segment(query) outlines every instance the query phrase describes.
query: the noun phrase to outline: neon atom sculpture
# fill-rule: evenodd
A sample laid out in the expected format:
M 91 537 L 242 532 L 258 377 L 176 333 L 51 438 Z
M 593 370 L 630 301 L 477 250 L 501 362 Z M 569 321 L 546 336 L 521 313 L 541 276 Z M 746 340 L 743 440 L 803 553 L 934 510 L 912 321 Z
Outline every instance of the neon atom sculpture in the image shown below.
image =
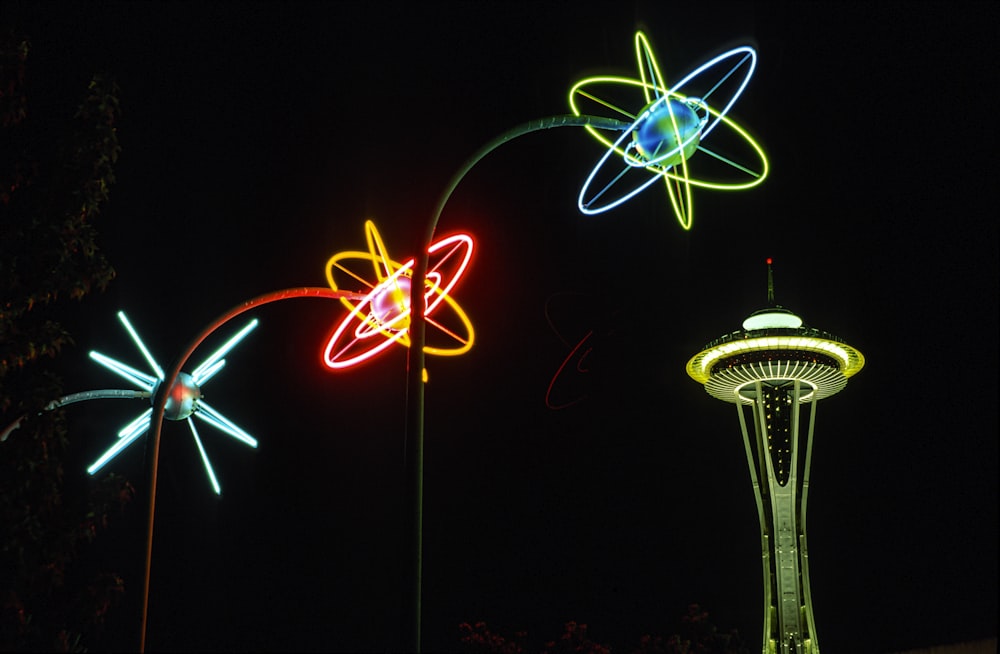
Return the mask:
M 339 289 L 338 277 L 347 277 L 354 283 L 360 283 L 370 290 L 360 301 L 347 298 L 340 299 L 349 312 L 336 328 L 325 346 L 323 357 L 325 365 L 332 369 L 344 369 L 367 360 L 394 344 L 410 347 L 411 297 L 414 258 L 401 263 L 392 259 L 374 223 L 369 220 L 364 224 L 368 251 L 347 251 L 336 254 L 328 260 L 326 268 L 327 281 L 335 292 Z M 469 265 L 473 249 L 472 238 L 465 234 L 457 234 L 435 241 L 426 249 L 430 258 L 424 284 L 425 320 L 443 337 L 444 343 L 424 346 L 424 352 L 431 355 L 454 356 L 466 353 L 474 343 L 474 331 L 469 318 L 450 294 Z M 452 320 L 445 320 L 438 314 L 448 309 Z
M 630 123 L 627 129 L 603 129 L 598 125 L 586 125 L 585 129 L 607 148 L 585 181 L 578 199 L 578 207 L 584 214 L 598 214 L 618 206 L 660 180 L 664 181 L 673 210 L 683 230 L 691 229 L 693 216 L 692 187 L 720 190 L 738 190 L 751 188 L 763 182 L 768 173 L 768 162 L 762 149 L 746 131 L 729 118 L 728 114 L 745 89 L 756 66 L 756 51 L 748 46 L 734 48 L 701 65 L 672 86 L 668 86 L 645 35 L 640 31 L 635 33 L 635 47 L 640 79 L 601 75 L 585 78 L 570 88 L 569 103 L 573 114 L 611 112 L 615 118 L 626 118 Z M 709 149 L 706 143 L 710 135 L 720 144 Z
M 258 324 L 255 318 L 234 335 L 191 373 L 180 373 L 167 392 L 164 417 L 170 420 L 187 422 L 210 482 L 216 494 L 221 494 L 221 488 L 192 417 L 193 416 L 253 448 L 258 446 L 257 440 L 205 402 L 200 389 L 225 366 L 224 356 L 250 333 Z M 90 358 L 142 389 L 140 397 L 149 397 L 154 405 L 157 397 L 163 391 L 164 371 L 152 356 L 123 312 L 119 312 L 118 317 L 151 368 L 153 375 L 147 374 L 95 351 L 90 351 Z M 93 475 L 150 429 L 154 410 L 150 407 L 119 432 L 117 441 L 86 470 Z
M 809 579 L 806 539 L 806 510 L 817 402 L 844 389 L 850 377 L 862 370 L 866 360 L 860 352 L 832 334 L 804 326 L 801 318 L 773 302 L 772 261 L 768 259 L 768 306 L 748 316 L 739 330 L 715 339 L 687 362 L 687 373 L 715 398 L 736 405 L 760 523 L 764 590 L 763 654 L 819 654 Z M 800 430 L 800 415 L 805 404 L 810 407 L 807 430 Z M 752 433 L 748 430 L 747 412 L 751 413 Z

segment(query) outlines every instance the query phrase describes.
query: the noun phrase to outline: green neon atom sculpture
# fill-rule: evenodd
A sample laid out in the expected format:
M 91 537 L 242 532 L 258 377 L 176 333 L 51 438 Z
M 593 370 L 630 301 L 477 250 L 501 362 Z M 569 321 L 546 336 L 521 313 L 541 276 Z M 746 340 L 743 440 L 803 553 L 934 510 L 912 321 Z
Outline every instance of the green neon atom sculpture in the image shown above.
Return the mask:
M 668 86 L 645 35 L 640 31 L 635 33 L 635 46 L 640 79 L 601 75 L 576 82 L 569 92 L 569 102 L 573 115 L 610 113 L 617 119 L 626 118 L 632 123 L 626 131 L 604 129 L 595 123 L 584 127 L 607 149 L 585 181 L 578 200 L 578 207 L 585 214 L 598 214 L 624 203 L 660 179 L 664 181 L 673 210 L 682 228 L 689 231 L 693 218 L 691 186 L 719 190 L 740 190 L 758 186 L 768 175 L 768 163 L 763 150 L 750 135 L 727 115 L 747 85 L 756 65 L 756 51 L 747 46 L 732 49 L 701 65 L 672 86 Z M 714 148 L 708 149 L 704 143 L 712 133 Z

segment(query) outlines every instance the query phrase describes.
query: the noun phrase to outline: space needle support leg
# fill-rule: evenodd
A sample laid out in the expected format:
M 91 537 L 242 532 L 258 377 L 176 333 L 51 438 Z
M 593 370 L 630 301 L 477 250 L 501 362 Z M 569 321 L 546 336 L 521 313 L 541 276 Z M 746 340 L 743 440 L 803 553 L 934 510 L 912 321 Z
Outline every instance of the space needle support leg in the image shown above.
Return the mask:
M 767 520 L 764 510 L 760 484 L 757 472 L 757 464 L 753 455 L 753 449 L 750 442 L 743 404 L 738 401 L 736 407 L 742 432 L 746 456 L 752 484 L 761 533 L 761 550 L 763 573 L 763 586 L 765 611 L 764 616 L 763 631 L 765 639 L 771 628 L 770 621 L 771 590 L 770 577 L 770 550 Z M 751 408 L 756 412 L 756 402 Z M 755 434 L 756 432 L 756 419 L 755 421 Z
M 736 405 L 743 437 L 746 455 L 759 519 L 761 525 L 765 524 L 765 517 L 761 493 L 761 489 L 756 469 L 756 464 L 753 455 L 750 443 L 747 426 L 744 414 L 744 408 L 742 404 L 738 403 Z
M 244 302 L 230 309 L 217 318 L 190 343 L 169 370 L 160 387 L 169 391 L 175 383 L 184 365 L 201 343 L 217 329 L 232 319 L 247 311 L 266 304 L 286 299 L 305 297 L 336 299 L 344 298 L 359 300 L 364 298 L 365 294 L 346 291 L 334 291 L 328 288 L 316 287 L 303 287 L 286 289 L 265 294 Z M 145 652 L 148 627 L 148 611 L 156 493 L 160 436 L 169 392 L 158 393 L 155 400 L 149 435 L 150 462 L 149 496 L 144 577 L 143 581 L 139 652 Z
M 769 538 L 767 530 L 767 520 L 764 509 L 756 463 L 749 437 L 744 406 L 741 402 L 737 401 L 736 406 L 744 442 L 745 451 L 753 489 L 761 533 L 761 549 L 763 573 L 764 611 L 763 633 L 766 639 L 771 630 L 770 617 L 771 596 L 770 571 L 770 553 Z M 756 402 L 750 409 L 756 412 Z M 755 421 L 755 435 L 756 433 L 756 419 Z M 763 653 L 766 654 L 766 647 Z
M 809 577 L 807 544 L 806 539 L 806 511 L 811 463 L 814 428 L 815 424 L 817 405 L 815 398 L 810 402 L 810 415 L 804 463 L 800 513 L 799 532 L 800 561 L 805 610 L 805 617 L 811 648 L 807 654 L 819 654 L 819 647 L 813 610 Z
M 411 503 L 409 531 L 412 539 L 412 548 L 407 597 L 409 619 L 404 650 L 416 653 L 421 651 L 422 523 L 424 416 L 424 347 L 426 343 L 426 329 L 425 302 L 411 300 L 410 345 L 407 362 L 404 459 Z M 416 261 L 412 276 L 411 289 L 425 288 L 428 265 L 428 248 L 432 243 L 439 219 L 451 195 L 468 172 L 488 154 L 510 140 L 537 131 L 558 127 L 574 127 L 591 126 L 606 130 L 627 131 L 632 123 L 592 116 L 561 115 L 526 122 L 508 130 L 489 142 L 473 154 L 452 178 L 440 197 L 416 251 Z

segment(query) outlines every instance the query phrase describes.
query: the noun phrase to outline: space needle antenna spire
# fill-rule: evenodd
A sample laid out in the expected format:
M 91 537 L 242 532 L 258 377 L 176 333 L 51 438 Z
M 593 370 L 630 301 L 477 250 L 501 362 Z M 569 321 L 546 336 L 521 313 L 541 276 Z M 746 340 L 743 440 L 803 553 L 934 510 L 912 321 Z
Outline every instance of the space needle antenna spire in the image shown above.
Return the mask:
M 774 295 L 773 272 L 772 267 L 772 258 L 766 258 L 767 270 L 767 305 L 769 308 L 775 306 Z

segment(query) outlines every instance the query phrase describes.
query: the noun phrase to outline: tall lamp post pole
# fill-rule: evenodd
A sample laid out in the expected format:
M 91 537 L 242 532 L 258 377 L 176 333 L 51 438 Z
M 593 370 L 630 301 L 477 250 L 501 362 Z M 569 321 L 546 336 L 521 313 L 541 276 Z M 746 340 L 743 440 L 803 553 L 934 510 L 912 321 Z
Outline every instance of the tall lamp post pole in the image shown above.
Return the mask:
M 407 593 L 408 615 L 406 651 L 421 652 L 421 624 L 423 537 L 422 533 L 423 503 L 424 397 L 424 371 L 426 335 L 425 303 L 421 295 L 415 302 L 411 297 L 410 338 L 411 342 L 407 358 L 405 444 L 404 453 L 410 505 L 408 530 L 412 541 Z M 503 133 L 482 147 L 468 159 L 454 176 L 440 197 L 418 246 L 410 289 L 421 289 L 425 288 L 429 257 L 428 251 L 444 208 L 454 191 L 465 176 L 481 159 L 501 145 L 517 137 L 537 131 L 558 127 L 580 127 L 589 125 L 603 129 L 623 131 L 630 129 L 631 124 L 615 119 L 582 115 L 562 115 L 525 122 Z
M 191 342 L 172 366 L 160 387 L 163 392 L 158 393 L 155 399 L 149 438 L 151 453 L 148 518 L 146 540 L 145 566 L 143 579 L 141 625 L 139 652 L 145 652 L 148 632 L 148 615 L 150 580 L 153 540 L 160 436 L 170 389 L 175 385 L 183 367 L 202 342 L 217 329 L 232 319 L 250 310 L 266 304 L 286 299 L 306 297 L 333 299 L 362 299 L 363 295 L 347 291 L 335 291 L 328 288 L 316 287 L 301 287 L 281 290 L 259 296 L 230 309 L 218 317 Z

